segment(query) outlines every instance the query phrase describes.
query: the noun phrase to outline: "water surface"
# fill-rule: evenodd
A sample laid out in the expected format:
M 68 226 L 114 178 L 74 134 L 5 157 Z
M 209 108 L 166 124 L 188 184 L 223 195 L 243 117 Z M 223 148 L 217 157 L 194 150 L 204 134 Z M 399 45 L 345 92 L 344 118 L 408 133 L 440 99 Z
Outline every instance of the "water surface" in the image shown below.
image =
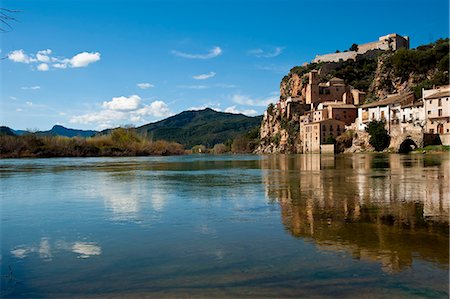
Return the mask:
M 197 297 L 364 297 L 448 298 L 450 160 L 448 154 L 410 155 L 361 154 L 357 155 L 188 156 L 176 157 L 27 159 L 0 161 L 1 195 L 1 297 Z

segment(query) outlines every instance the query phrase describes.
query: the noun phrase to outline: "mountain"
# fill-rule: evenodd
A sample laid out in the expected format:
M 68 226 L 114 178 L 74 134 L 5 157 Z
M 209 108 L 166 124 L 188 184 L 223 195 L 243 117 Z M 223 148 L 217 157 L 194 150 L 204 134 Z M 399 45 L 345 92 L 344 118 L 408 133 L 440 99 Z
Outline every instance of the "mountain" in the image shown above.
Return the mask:
M 163 120 L 136 128 L 136 131 L 140 134 L 146 135 L 154 140 L 161 140 L 174 141 L 182 144 L 187 148 L 202 144 L 210 148 L 216 144 L 223 143 L 245 133 L 261 124 L 262 116 L 250 117 L 241 114 L 223 113 L 207 108 L 203 110 L 193 111 L 185 111 Z
M 17 134 L 16 135 L 15 131 L 8 127 L 4 126 L 0 126 L 0 136 L 4 135 L 9 136 L 16 136 Z
M 90 130 L 80 130 L 67 128 L 60 125 L 54 125 L 51 130 L 45 131 L 40 131 L 36 132 L 37 135 L 44 136 L 57 136 L 74 137 L 78 136 L 79 137 L 90 137 L 96 134 L 97 132 L 98 131 Z

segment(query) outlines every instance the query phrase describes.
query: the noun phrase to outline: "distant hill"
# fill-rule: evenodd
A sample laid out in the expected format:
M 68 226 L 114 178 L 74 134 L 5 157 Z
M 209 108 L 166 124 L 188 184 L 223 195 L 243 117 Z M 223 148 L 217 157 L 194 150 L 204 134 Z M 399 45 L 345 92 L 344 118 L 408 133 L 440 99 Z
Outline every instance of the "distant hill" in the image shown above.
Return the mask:
M 3 135 L 12 136 L 16 136 L 17 134 L 16 135 L 15 131 L 8 127 L 4 126 L 0 126 L 0 136 Z
M 90 137 L 96 134 L 98 131 L 90 130 L 80 130 L 67 128 L 59 125 L 54 125 L 51 130 L 45 131 L 38 131 L 33 134 L 41 136 L 55 136 L 76 137 L 76 136 L 83 137 Z M 15 130 L 10 128 L 6 126 L 0 126 L 0 135 L 17 136 L 26 134 L 31 132 L 23 130 Z
M 74 137 L 78 136 L 79 137 L 90 137 L 96 134 L 97 132 L 98 131 L 90 130 L 80 130 L 67 128 L 60 125 L 54 125 L 51 130 L 45 131 L 40 131 L 36 132 L 37 135 L 44 136 L 57 136 Z
M 216 144 L 225 142 L 245 133 L 261 124 L 262 116 L 250 117 L 241 114 L 237 114 L 218 112 L 209 108 L 203 110 L 193 111 L 185 111 L 181 113 L 163 120 L 136 128 L 137 132 L 141 134 L 145 134 L 155 140 L 161 140 L 174 141 L 182 144 L 187 148 L 202 144 L 208 147 L 212 147 Z

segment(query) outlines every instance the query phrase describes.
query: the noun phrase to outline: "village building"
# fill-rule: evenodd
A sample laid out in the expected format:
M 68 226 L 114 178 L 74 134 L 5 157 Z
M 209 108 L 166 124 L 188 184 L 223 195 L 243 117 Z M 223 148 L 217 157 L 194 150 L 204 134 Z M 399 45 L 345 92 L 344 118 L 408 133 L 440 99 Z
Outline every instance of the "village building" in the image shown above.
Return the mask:
M 345 123 L 341 121 L 333 119 L 327 119 L 319 121 L 301 124 L 300 134 L 302 142 L 301 145 L 301 149 L 303 153 L 334 153 L 334 145 L 332 141 L 335 139 L 345 131 Z
M 311 104 L 316 105 L 323 102 L 332 101 L 341 101 L 347 104 L 353 104 L 357 105 L 365 99 L 365 93 L 353 88 L 350 86 L 345 84 L 344 80 L 336 77 L 331 79 L 325 83 L 321 83 L 319 77 L 318 71 L 314 70 L 308 74 L 308 84 L 306 85 L 305 100 L 305 104 Z
M 392 123 L 391 121 L 395 120 L 396 123 L 399 118 L 400 114 L 399 107 L 404 105 L 413 104 L 415 99 L 414 94 L 411 92 L 407 93 L 401 94 L 396 94 L 390 95 L 379 101 L 362 105 L 358 109 L 358 117 L 356 121 L 356 125 L 358 130 L 363 131 L 367 128 L 367 124 L 372 121 L 385 121 L 387 126 L 388 132 Z
M 434 89 L 428 90 L 423 90 L 423 100 L 425 112 L 426 120 L 426 132 L 432 134 L 439 134 L 442 144 L 450 145 L 450 85 L 442 86 Z
M 410 132 L 414 131 L 423 133 L 425 125 L 425 112 L 424 107 L 422 101 L 404 105 L 393 106 L 391 110 L 391 127 L 398 126 L 398 129 L 403 133 Z

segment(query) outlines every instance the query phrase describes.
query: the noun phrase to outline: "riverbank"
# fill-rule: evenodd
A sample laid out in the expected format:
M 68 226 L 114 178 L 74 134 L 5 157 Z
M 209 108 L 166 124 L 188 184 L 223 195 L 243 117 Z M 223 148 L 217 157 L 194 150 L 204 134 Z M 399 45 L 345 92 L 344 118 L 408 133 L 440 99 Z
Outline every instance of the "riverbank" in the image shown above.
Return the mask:
M 34 158 L 57 157 L 92 157 L 115 156 L 156 156 L 181 155 L 186 152 L 180 143 L 163 141 L 164 140 L 153 141 L 138 135 L 131 129 L 124 129 L 120 128 L 113 131 L 109 134 L 96 136 L 88 138 L 77 137 L 47 136 L 39 136 L 35 134 L 29 134 L 18 136 L 0 136 L 0 158 Z

